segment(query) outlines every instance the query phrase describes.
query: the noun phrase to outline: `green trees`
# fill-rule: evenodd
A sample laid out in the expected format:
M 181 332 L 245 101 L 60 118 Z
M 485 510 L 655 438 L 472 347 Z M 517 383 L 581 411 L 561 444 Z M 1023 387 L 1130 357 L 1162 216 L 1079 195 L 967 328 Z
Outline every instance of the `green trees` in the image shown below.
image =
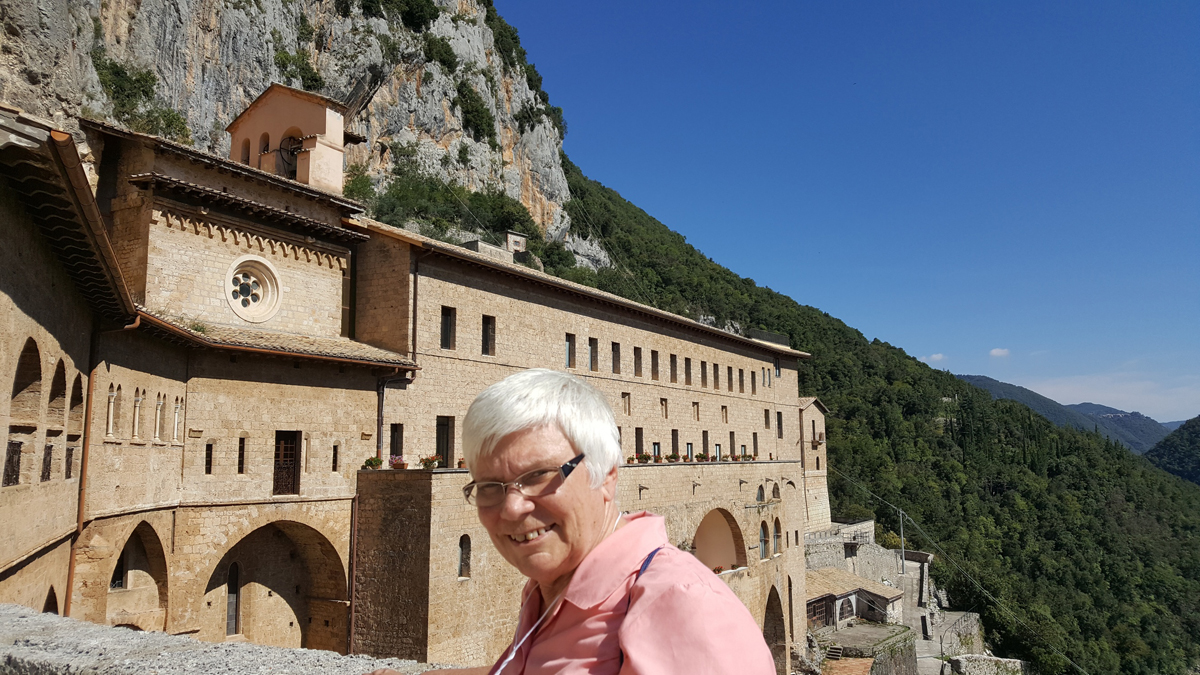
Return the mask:
M 1193 483 L 1200 483 L 1200 416 L 1186 422 L 1167 436 L 1146 453 L 1146 458 L 1160 468 Z
M 150 70 L 128 67 L 107 57 L 104 47 L 97 47 L 91 53 L 91 59 L 102 88 L 112 104 L 112 116 L 119 123 L 137 132 L 153 134 L 189 145 L 193 142 L 186 121 L 181 114 L 156 97 L 157 78 Z

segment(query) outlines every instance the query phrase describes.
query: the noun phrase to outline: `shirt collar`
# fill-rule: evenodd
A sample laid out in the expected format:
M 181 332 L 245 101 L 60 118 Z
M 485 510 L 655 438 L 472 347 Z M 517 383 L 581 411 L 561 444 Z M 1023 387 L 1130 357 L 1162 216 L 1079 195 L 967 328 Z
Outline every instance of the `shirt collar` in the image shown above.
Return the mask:
M 647 555 L 656 548 L 668 544 L 664 517 L 643 512 L 624 515 L 625 525 L 606 538 L 588 554 L 575 571 L 563 599 L 576 607 L 589 608 L 597 606 L 616 591 L 638 568 Z

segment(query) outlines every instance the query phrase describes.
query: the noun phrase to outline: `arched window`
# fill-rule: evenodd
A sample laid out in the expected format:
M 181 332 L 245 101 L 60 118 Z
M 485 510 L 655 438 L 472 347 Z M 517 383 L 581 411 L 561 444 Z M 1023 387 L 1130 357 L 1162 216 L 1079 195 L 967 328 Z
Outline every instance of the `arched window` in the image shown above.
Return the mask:
M 469 578 L 471 575 L 471 542 L 469 536 L 465 534 L 460 537 L 459 545 L 460 557 L 459 555 L 458 578 Z
M 816 470 L 820 471 L 821 467 L 821 460 L 819 456 L 815 459 L 816 466 Z
M 772 493 L 772 498 L 777 500 L 781 499 L 781 495 L 779 485 L 776 483 L 773 488 Z
M 40 414 L 42 389 L 42 375 L 40 351 L 34 339 L 28 338 L 18 359 L 11 395 L 10 417 L 13 423 L 30 426 L 38 426 Z
M 47 414 L 47 426 L 54 427 L 62 427 L 65 423 L 67 384 L 66 386 L 65 363 L 60 359 L 57 365 L 52 379 Z
M 761 502 L 765 501 L 764 487 L 760 485 L 757 490 L 756 501 Z
M 229 568 L 227 579 L 227 610 L 226 635 L 235 635 L 240 634 L 240 571 L 238 563 L 232 563 Z
M 270 139 L 268 133 L 264 132 L 260 138 L 259 149 L 260 154 L 266 154 L 270 149 Z
M 768 558 L 769 554 L 768 548 L 769 544 L 769 535 L 768 526 L 764 520 L 760 525 L 760 542 L 759 546 L 760 554 L 760 559 L 764 559 Z
M 246 164 L 250 164 L 250 140 L 251 139 L 247 138 L 243 140 L 241 152 L 241 159 L 242 163 Z
M 782 533 L 780 521 L 777 518 L 774 523 L 773 538 L 773 553 L 778 554 L 782 552 Z

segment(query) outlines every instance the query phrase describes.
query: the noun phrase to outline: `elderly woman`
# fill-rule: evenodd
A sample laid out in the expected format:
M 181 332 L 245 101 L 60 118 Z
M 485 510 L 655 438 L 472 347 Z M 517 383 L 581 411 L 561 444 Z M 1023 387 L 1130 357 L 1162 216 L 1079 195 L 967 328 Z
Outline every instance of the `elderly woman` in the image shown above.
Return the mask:
M 473 479 L 463 490 L 499 553 L 527 578 L 514 639 L 492 667 L 448 672 L 501 675 L 567 673 L 610 674 L 718 674 L 771 675 L 776 672 L 772 656 L 752 616 L 730 589 L 695 557 L 669 544 L 663 518 L 644 512 L 622 515 L 617 504 L 617 484 L 621 450 L 613 412 L 601 394 L 583 381 L 559 372 L 537 369 L 515 374 L 481 392 L 464 419 L 463 450 Z

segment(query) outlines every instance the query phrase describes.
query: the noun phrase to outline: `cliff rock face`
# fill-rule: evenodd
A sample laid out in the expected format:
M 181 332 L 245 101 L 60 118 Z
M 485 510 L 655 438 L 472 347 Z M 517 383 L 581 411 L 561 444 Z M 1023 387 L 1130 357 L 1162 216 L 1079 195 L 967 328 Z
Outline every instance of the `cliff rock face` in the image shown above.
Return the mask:
M 441 12 L 423 32 L 414 32 L 386 11 L 363 15 L 363 6 L 380 7 L 377 0 L 0 0 L 0 99 L 70 129 L 74 115 L 113 117 L 114 103 L 99 79 L 92 54 L 100 46 L 106 58 L 131 72 L 147 69 L 156 79 L 153 94 L 161 104 L 182 113 L 196 147 L 223 155 L 228 153 L 227 124 L 274 80 L 308 88 L 351 105 L 347 128 L 366 137 L 368 142 L 348 147 L 347 162 L 364 164 L 377 180 L 386 174 L 397 143 L 415 156 L 424 171 L 475 190 L 497 189 L 522 202 L 551 239 L 562 241 L 570 224 L 562 205 L 570 196 L 560 160 L 562 133 L 547 117 L 528 115 L 543 106 L 520 64 L 506 68 L 485 18 L 486 8 L 474 0 L 434 0 Z M 464 128 L 463 82 L 475 90 L 494 120 L 494 135 Z M 454 69 L 425 57 L 428 35 L 447 40 L 458 63 Z M 516 121 L 524 111 L 526 124 Z

